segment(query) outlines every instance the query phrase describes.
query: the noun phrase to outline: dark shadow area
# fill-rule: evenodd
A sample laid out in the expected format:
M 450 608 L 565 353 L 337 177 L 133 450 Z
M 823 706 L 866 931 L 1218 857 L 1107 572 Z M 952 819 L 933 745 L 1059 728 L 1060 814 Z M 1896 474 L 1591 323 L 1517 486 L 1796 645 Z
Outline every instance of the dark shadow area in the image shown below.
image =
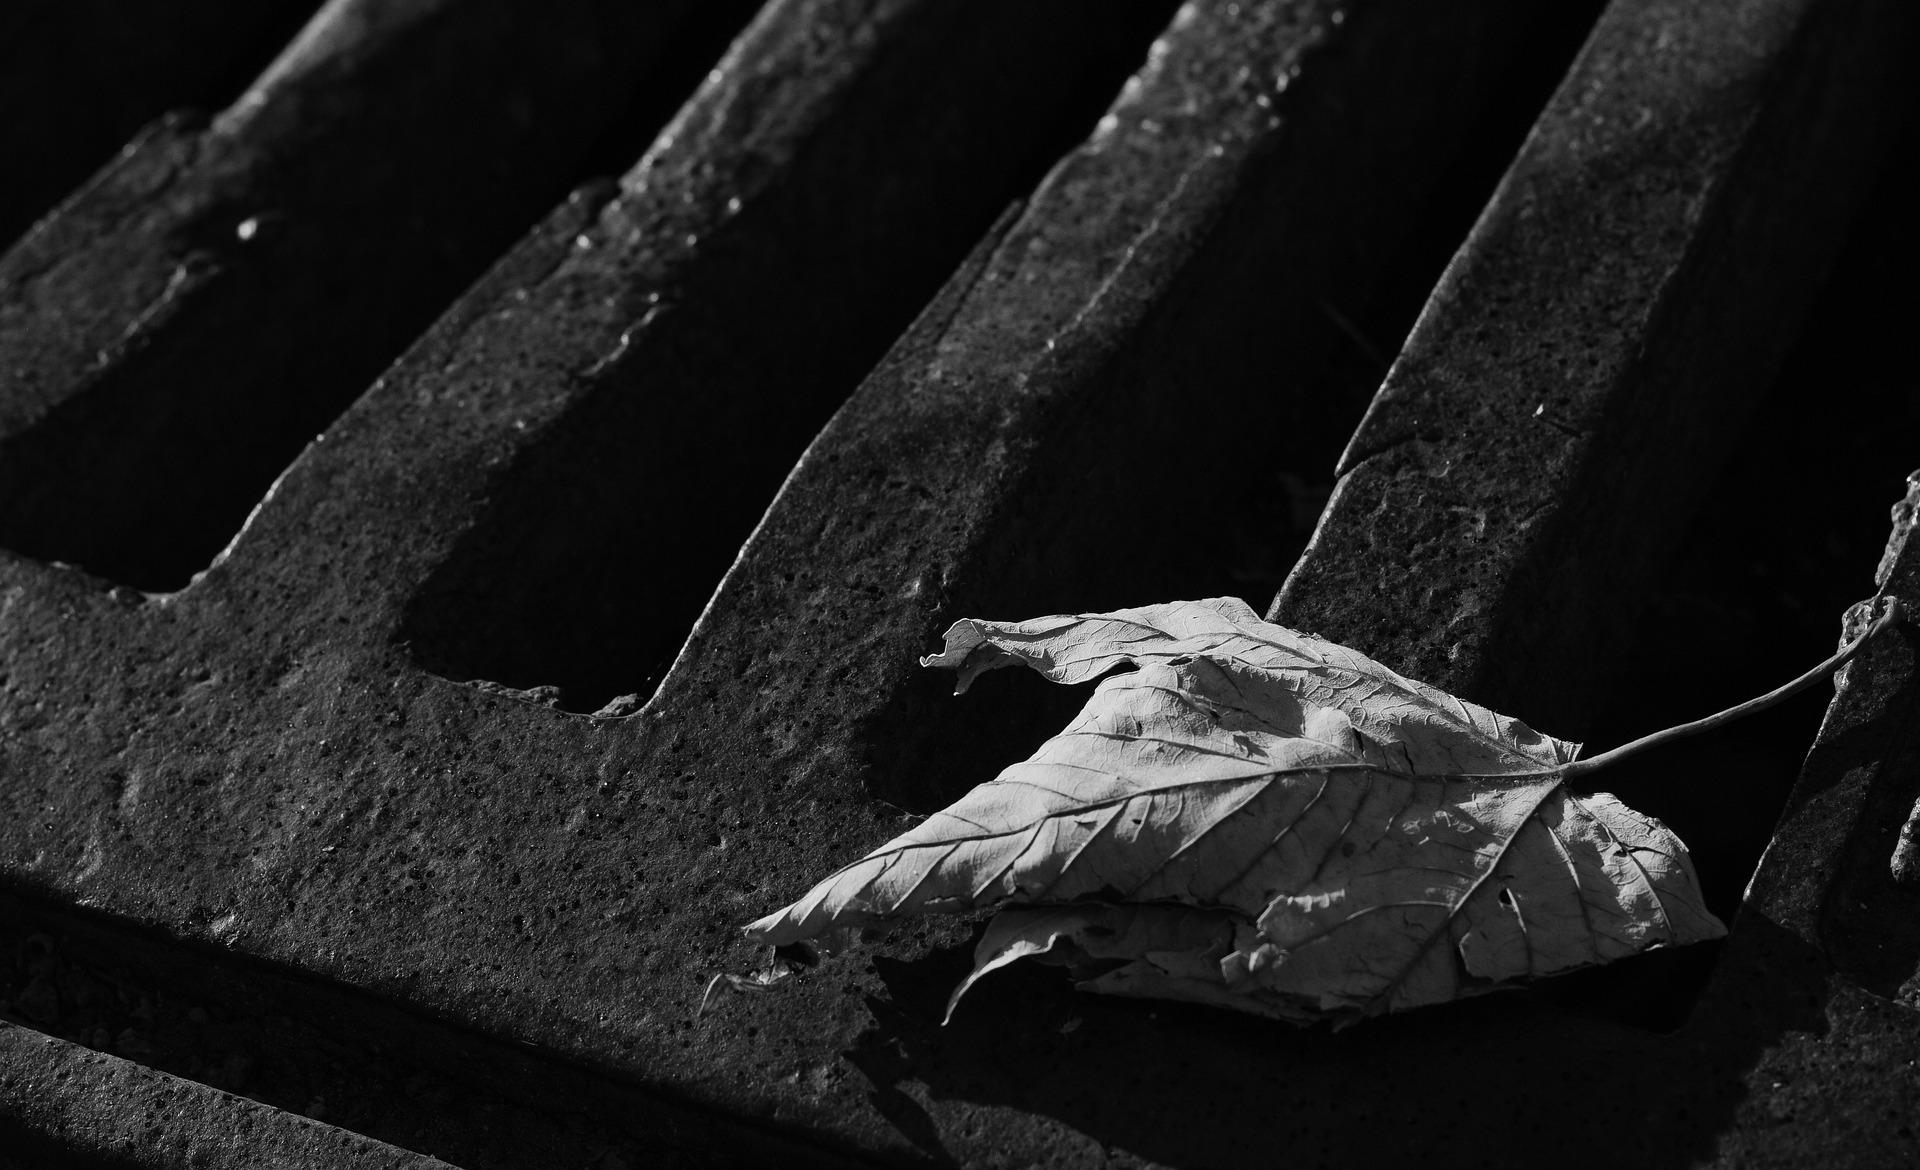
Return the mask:
M 0 1170 L 118 1170 L 129 1162 L 106 1162 L 62 1148 L 58 1141 L 32 1132 L 18 1125 L 13 1119 L 0 1117 Z
M 0 545 L 154 592 L 182 588 L 231 538 L 276 475 L 532 222 L 600 168 L 630 166 L 756 8 L 751 1 L 650 7 L 591 0 L 454 4 L 401 28 L 384 28 L 276 87 L 274 99 L 233 134 L 175 120 L 155 128 L 0 263 L 0 288 L 16 381 L 49 405 L 0 444 Z
M 1019 620 L 1057 612 L 1093 612 L 1172 599 L 1232 595 L 1264 607 L 1303 549 L 1331 487 L 1335 462 L 1431 287 L 1468 231 L 1600 9 L 1589 3 L 1537 9 L 1460 49 L 1458 91 L 1429 98 L 1451 112 L 1454 122 L 1441 129 L 1389 113 L 1405 95 L 1375 94 L 1380 107 L 1333 116 L 1307 108 L 1290 117 L 1337 140 L 1293 141 L 1266 157 L 1153 316 L 1104 360 L 1086 397 L 1104 424 L 1083 426 L 1010 502 L 968 579 L 951 582 L 926 646 L 935 650 L 947 622 L 964 617 Z M 1010 671 L 988 676 L 957 700 L 947 672 L 918 672 L 872 723 L 874 795 L 912 812 L 931 813 L 1030 753 L 1078 712 L 1088 693 Z M 1405 175 L 1397 160 L 1416 153 L 1433 159 L 1432 173 Z M 1519 36 L 1529 49 L 1503 55 L 1498 36 Z M 1381 55 L 1443 50 L 1384 42 Z M 1341 160 L 1341 173 L 1298 161 L 1324 155 Z M 1304 288 L 1300 272 L 1328 274 Z M 1504 63 L 1491 71 L 1475 52 Z M 1316 192 L 1342 191 L 1333 204 Z
M 0 899 L 0 1015 L 66 1040 L 298 1114 L 305 1115 L 462 1165 L 543 1166 L 570 1153 L 587 1165 L 585 1145 L 556 1132 L 562 1127 L 403 1055 L 389 1043 L 366 1043 L 340 1033 L 284 1002 L 256 972 L 218 972 L 177 946 L 153 947 L 95 923 L 63 920 L 10 894 Z M 515 1137 L 500 1129 L 512 1123 Z
M 537 691 L 564 710 L 589 713 L 624 695 L 627 711 L 651 695 L 720 578 L 803 448 L 1010 203 L 1024 195 L 1060 154 L 1086 133 L 1172 12 L 1172 3 L 1113 6 L 1077 0 L 1038 7 L 1014 3 L 943 5 L 921 12 L 835 102 L 824 123 L 772 182 L 701 242 L 675 288 L 656 290 L 662 307 L 618 360 L 585 375 L 593 386 L 562 421 L 522 449 L 500 480 L 495 502 L 411 601 L 400 636 L 421 666 L 445 677 Z
M 1714 1137 L 1740 1099 L 1740 1074 L 1787 1032 L 1819 1033 L 1825 1026 L 1826 967 L 1812 947 L 1758 917 L 1745 920 L 1721 1001 L 1678 1034 L 1660 1035 L 1620 1024 L 1541 994 L 1547 985 L 1373 1021 L 1336 1033 L 1180 1004 L 1122 1000 L 1075 992 L 1059 969 L 1020 963 L 979 983 L 945 1029 L 939 1023 L 947 994 L 969 966 L 965 948 L 948 948 L 911 963 L 875 959 L 889 997 L 868 1001 L 875 1022 L 846 1057 L 872 1080 L 875 1099 L 895 1102 L 888 1116 L 911 1137 L 918 1105 L 906 1089 L 920 1085 L 931 1100 L 1007 1106 L 1053 1117 L 1113 1149 L 1180 1168 L 1245 1166 L 1279 1159 L 1303 1165 L 1474 1167 L 1682 1167 L 1711 1155 Z M 952 1152 L 923 1146 L 936 1163 Z
M 1902 497 L 1907 473 L 1920 466 L 1920 384 L 1902 339 L 1917 307 L 1907 273 L 1920 259 L 1920 240 L 1907 199 L 1920 173 L 1911 118 L 1905 140 L 1894 150 L 1774 383 L 1761 400 L 1623 651 L 1626 665 L 1590 733 L 1588 754 L 1747 700 L 1810 668 L 1838 647 L 1844 611 L 1874 592 L 1874 571 L 1889 533 L 1888 508 Z M 1676 743 L 1592 778 L 1594 785 L 1667 822 L 1689 845 L 1711 909 L 1729 921 L 1781 815 L 1834 691 L 1824 684 L 1724 731 Z M 1874 814 L 1895 833 L 1913 801 L 1896 761 L 1886 760 L 1874 800 L 1906 806 Z M 1913 895 L 1886 890 L 1873 903 L 1888 923 L 1910 920 Z M 1705 983 L 1707 968 L 1671 985 L 1670 994 L 1689 1003 Z M 1891 836 L 1864 848 L 1882 872 L 1892 849 Z
M 0 246 L 10 243 L 117 151 L 136 130 L 171 108 L 218 108 L 233 100 L 318 7 L 321 0 L 174 0 L 129 4 L 114 0 L 11 0 L 0 8 L 0 159 L 6 160 L 7 181 L 0 185 Z
M 371 996 L 209 948 L 168 940 L 124 921 L 56 905 L 32 892 L 0 888 L 0 1017 L 80 1045 L 474 1170 L 543 1170 L 556 1165 L 667 1164 L 839 1165 L 826 1151 L 810 1151 L 741 1119 L 709 1118 L 517 1045 L 403 1011 Z M 701 1131 L 711 1143 L 692 1156 L 674 1143 Z

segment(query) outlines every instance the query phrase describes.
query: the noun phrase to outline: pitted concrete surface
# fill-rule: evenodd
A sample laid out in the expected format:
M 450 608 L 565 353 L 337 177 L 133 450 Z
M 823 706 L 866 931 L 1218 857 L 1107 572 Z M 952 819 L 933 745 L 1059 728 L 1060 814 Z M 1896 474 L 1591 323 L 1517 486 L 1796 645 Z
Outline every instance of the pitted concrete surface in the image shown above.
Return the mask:
M 1129 487 L 1119 461 L 1151 432 L 1125 413 L 1153 405 L 1155 380 L 1178 379 L 1207 410 L 1318 418 L 1311 399 L 1268 392 L 1268 321 L 1314 320 L 1316 298 L 1357 296 L 1390 254 L 1393 219 L 1468 129 L 1440 112 L 1485 97 L 1527 26 L 1502 4 L 1413 25 L 1329 5 L 1201 6 L 1176 23 L 1104 123 L 987 242 L 807 457 L 657 698 L 627 720 L 568 717 L 540 704 L 434 678 L 415 665 L 448 640 L 415 603 L 423 580 L 445 608 L 491 580 L 446 568 L 490 536 L 485 502 L 569 469 L 568 411 L 616 388 L 656 429 L 623 432 L 661 448 L 655 473 L 630 528 L 667 588 L 694 546 L 674 533 L 687 496 L 725 483 L 700 471 L 743 441 L 724 348 L 752 345 L 755 303 L 708 325 L 715 301 L 674 295 L 737 250 L 795 237 L 795 223 L 861 241 L 860 221 L 814 195 L 879 116 L 846 95 L 951 19 L 942 6 L 887 5 L 839 24 L 799 4 L 773 9 L 621 189 L 576 201 L 509 258 L 280 481 L 229 554 L 184 592 L 150 599 L 15 562 L 15 793 L 33 812 L 9 847 L 29 884 L 174 936 L 342 983 L 695 1103 L 892 1158 L 914 1158 L 929 1126 L 968 1160 L 1092 1155 L 1072 1124 L 994 1102 L 957 1103 L 924 1126 L 886 1075 L 868 1006 L 885 981 L 860 971 L 693 1025 L 690 1012 L 707 974 L 751 961 L 733 931 L 760 903 L 896 820 L 874 786 L 923 802 L 957 779 L 900 768 L 919 744 L 872 728 L 909 725 L 933 696 L 907 669 L 923 638 L 960 603 L 987 604 L 1005 565 L 1029 582 L 1055 571 L 1018 550 L 1049 547 L 1079 582 L 1124 559 L 1107 526 L 1054 540 L 1087 488 L 1062 468 L 1094 469 L 1132 505 L 1203 506 L 1235 494 L 1164 459 Z M 145 719 L 96 714 L 89 729 L 37 734 L 34 714 L 76 705 L 60 662 L 113 663 L 98 694 L 128 697 Z M 1373 80 L 1413 77 L 1423 101 L 1354 102 Z M 951 171 L 902 175 L 951 200 Z M 607 657 L 630 661 L 643 700 L 646 657 L 616 643 Z M 1329 345 L 1321 324 L 1277 341 Z M 835 291 L 797 282 L 786 304 Z M 998 1083 L 967 1057 L 957 1075 Z M 884 158 L 851 172 L 866 190 Z M 548 443 L 558 463 L 527 462 Z
M 1483 3 L 1430 14 L 1356 3 L 1190 4 L 1111 105 L 1020 128 L 1023 162 L 1000 150 L 1018 112 L 1112 90 L 1141 40 L 1084 47 L 1083 18 L 917 3 L 772 5 L 625 180 L 580 194 L 511 252 L 275 483 L 229 550 L 182 591 L 153 595 L 15 557 L 1 561 L 0 872 L 59 932 L 123 931 L 151 970 L 240 972 L 268 1007 L 329 1027 L 356 1061 L 370 1036 L 439 1077 L 646 1136 L 647 1157 L 672 1163 L 1103 1164 L 1674 1164 L 1832 1151 L 1833 1128 L 1772 1145 L 1764 1125 L 1795 1107 L 1774 1083 L 1828 1086 L 1873 1158 L 1909 1149 L 1883 1114 L 1912 1093 L 1905 1011 L 1835 979 L 1805 928 L 1770 901 L 1743 917 L 1684 1027 L 1634 995 L 1694 959 L 1378 1023 L 1335 1036 L 1183 1008 L 1078 997 L 1044 971 L 997 976 L 943 1029 L 944 996 L 967 965 L 967 923 L 923 923 L 871 938 L 771 995 L 732 997 L 693 1020 L 708 975 L 753 964 L 736 927 L 1025 751 L 1080 701 L 1000 678 L 957 702 L 911 666 L 945 623 L 1233 591 L 1234 550 L 1204 534 L 1278 480 L 1330 461 L 1361 406 L 1314 394 L 1343 337 L 1324 308 L 1363 303 L 1396 264 L 1410 221 L 1528 33 L 1524 4 Z M 1481 268 L 1547 273 L 1537 292 L 1606 302 L 1608 355 L 1657 364 L 1676 283 L 1750 327 L 1790 332 L 1785 309 L 1719 271 L 1752 208 L 1807 196 L 1778 150 L 1811 150 L 1830 191 L 1857 189 L 1868 153 L 1822 104 L 1862 93 L 1903 44 L 1879 23 L 1887 5 L 1768 2 L 1709 12 L 1638 2 L 1613 7 L 1417 331 L 1368 427 L 1419 416 L 1411 445 L 1509 441 L 1441 378 L 1409 398 L 1421 364 L 1514 343 L 1467 296 Z M 1494 592 L 1529 580 L 1525 556 L 1462 564 L 1426 554 L 1381 579 L 1373 523 L 1435 533 L 1458 521 L 1444 491 L 1358 508 L 1379 456 L 1357 460 L 1280 612 L 1449 685 L 1482 686 L 1479 662 L 1540 663 L 1545 648 L 1508 619 L 1454 623 L 1437 658 L 1418 608 L 1484 568 Z M 1515 457 L 1472 489 L 1575 508 L 1594 482 L 1579 461 Z M 1653 258 L 1622 269 L 1568 261 L 1604 216 Z M 1629 408 L 1643 383 L 1604 369 L 1583 382 L 1594 433 Z M 1618 167 L 1587 168 L 1566 198 L 1526 201 L 1561 161 L 1631 148 Z M 1808 276 L 1838 227 L 1766 268 L 1742 251 L 1740 271 Z M 1563 707 L 1584 682 L 1535 670 L 1504 683 Z M 1650 474 L 1619 505 L 1646 510 L 1679 480 Z M 1634 588 L 1657 560 L 1651 547 L 1605 580 Z M 833 409 L 909 320 L 912 326 L 838 411 Z M 1080 44 L 1077 78 L 1040 69 Z M 1033 186 L 1049 158 L 1091 126 L 1092 135 Z M 1582 631 L 1597 670 L 1611 644 Z

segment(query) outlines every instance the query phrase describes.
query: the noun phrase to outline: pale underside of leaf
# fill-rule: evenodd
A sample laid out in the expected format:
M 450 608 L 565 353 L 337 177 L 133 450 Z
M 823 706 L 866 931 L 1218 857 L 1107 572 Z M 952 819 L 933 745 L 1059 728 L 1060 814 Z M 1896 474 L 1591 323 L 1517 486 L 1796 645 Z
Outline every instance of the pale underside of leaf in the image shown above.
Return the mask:
M 1092 990 L 1212 1002 L 1285 1019 L 1346 1018 L 1442 1001 L 1497 985 L 1725 933 L 1704 906 L 1684 847 L 1671 831 L 1604 794 L 1574 797 L 1559 774 L 1579 748 L 1538 734 L 1519 722 L 1401 677 L 1347 648 L 1260 621 L 1242 602 L 1222 599 L 1013 624 L 959 622 L 930 664 L 958 670 L 960 690 L 985 670 L 1020 663 L 1067 684 L 1131 666 L 1100 681 L 1082 714 L 1032 756 L 747 929 L 757 939 L 781 944 L 850 925 L 919 913 L 1008 906 L 983 939 L 973 979 L 1019 956 L 1069 956 Z

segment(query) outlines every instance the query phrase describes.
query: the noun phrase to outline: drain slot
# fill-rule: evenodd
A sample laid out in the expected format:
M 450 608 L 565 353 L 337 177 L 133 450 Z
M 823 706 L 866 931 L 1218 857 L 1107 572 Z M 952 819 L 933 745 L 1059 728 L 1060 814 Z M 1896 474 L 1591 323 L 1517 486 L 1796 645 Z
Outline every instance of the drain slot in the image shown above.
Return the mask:
M 313 11 L 316 0 L 171 0 L 133 5 L 83 0 L 11 0 L 0 12 L 0 156 L 11 161 L 7 182 L 0 186 L 0 246 L 10 243 L 114 152 L 141 126 L 173 108 L 215 108 L 231 100 Z
M 571 711 L 625 713 L 650 696 L 719 579 L 802 449 L 999 214 L 1091 125 L 1173 9 L 1169 5 L 923 4 L 875 30 L 863 67 L 811 83 L 807 41 L 829 36 L 824 25 L 795 26 L 799 5 L 778 8 L 677 123 L 674 143 L 633 176 L 577 265 L 604 274 L 595 285 L 554 282 L 537 308 L 569 335 L 598 330 L 603 357 L 577 376 L 587 388 L 555 425 L 524 445 L 493 485 L 494 502 L 410 602 L 399 636 L 423 668 Z M 625 265 L 645 269 L 666 231 L 687 236 L 686 255 L 655 288 L 620 280 Z M 590 286 L 630 303 L 632 318 L 606 322 Z M 763 108 L 765 91 L 794 93 L 785 111 Z M 759 142 L 744 155 L 715 130 Z M 712 209 L 682 227 L 683 205 Z M 510 367 L 487 375 L 506 382 L 522 376 Z
M 327 6 L 246 96 L 207 126 L 176 118 L 155 125 L 0 260 L 0 346 L 10 361 L 0 405 L 0 545 L 34 558 L 74 564 L 117 582 L 160 593 L 181 588 L 225 546 L 272 479 L 501 251 L 609 152 L 602 139 L 616 127 L 629 137 L 617 155 L 633 159 L 751 11 L 749 3 L 629 5 L 586 0 L 389 4 L 382 0 L 340 0 Z

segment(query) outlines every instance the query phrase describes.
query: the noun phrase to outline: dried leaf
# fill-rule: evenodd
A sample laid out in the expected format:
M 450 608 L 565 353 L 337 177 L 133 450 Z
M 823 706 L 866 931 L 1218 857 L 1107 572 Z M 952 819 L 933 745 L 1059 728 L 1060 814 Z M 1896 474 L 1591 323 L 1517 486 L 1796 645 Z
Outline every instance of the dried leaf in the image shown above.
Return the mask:
M 1726 933 L 1705 906 L 1685 847 L 1669 829 L 1605 794 L 1578 796 L 1565 783 L 1579 747 L 1395 673 L 1341 645 L 1264 622 L 1240 600 L 1218 599 L 1010 624 L 962 621 L 948 632 L 945 650 L 922 664 L 957 670 L 959 692 L 988 670 L 1022 664 L 1065 684 L 1106 676 L 1076 720 L 1023 762 L 746 929 L 750 939 L 780 944 L 899 915 L 1008 906 L 989 927 L 961 993 L 982 975 L 1023 956 L 1064 963 L 1093 991 L 1199 1001 L 1299 1022 L 1330 1017 L 1338 1021 L 1444 1001 L 1501 985 Z

